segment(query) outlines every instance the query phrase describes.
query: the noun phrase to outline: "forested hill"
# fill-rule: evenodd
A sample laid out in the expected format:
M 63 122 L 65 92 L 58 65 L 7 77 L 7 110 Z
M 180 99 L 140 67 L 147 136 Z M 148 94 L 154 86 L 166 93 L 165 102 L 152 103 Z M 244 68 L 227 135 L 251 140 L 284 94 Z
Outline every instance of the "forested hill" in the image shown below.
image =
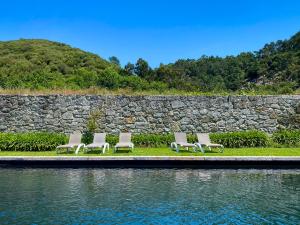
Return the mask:
M 177 71 L 181 76 L 191 78 L 194 83 L 196 81 L 202 89 L 210 90 L 217 89 L 229 90 L 250 89 L 258 89 L 261 87 L 274 88 L 272 89 L 282 88 L 282 91 L 289 89 L 294 89 L 300 86 L 300 32 L 299 32 L 288 40 L 274 42 L 267 44 L 260 50 L 256 52 L 250 52 L 242 53 L 235 57 L 229 56 L 224 58 L 203 56 L 197 60 L 179 60 L 173 64 L 168 65 L 171 69 Z
M 109 66 L 109 62 L 94 54 L 88 53 L 61 43 L 53 42 L 45 40 L 28 40 L 23 39 L 15 41 L 0 42 L 0 86 L 3 88 L 32 88 L 45 87 L 49 88 L 53 87 L 74 86 L 79 85 L 84 78 L 90 74 L 99 73 Z
M 167 65 L 162 64 L 157 68 L 151 68 L 145 60 L 140 58 L 136 63 L 128 63 L 122 68 L 117 57 L 112 57 L 107 61 L 94 54 L 77 49 L 61 43 L 44 40 L 29 40 L 23 39 L 15 41 L 0 42 L 0 89 L 17 89 L 21 88 L 40 89 L 83 89 L 94 87 L 113 89 L 128 88 L 134 90 L 153 90 L 163 91 L 171 89 L 187 91 L 206 92 L 220 92 L 247 91 L 261 93 L 291 93 L 300 87 L 300 31 L 288 40 L 278 41 L 267 44 L 259 51 L 242 53 L 237 56 L 217 57 L 202 56 L 198 59 L 182 59 Z

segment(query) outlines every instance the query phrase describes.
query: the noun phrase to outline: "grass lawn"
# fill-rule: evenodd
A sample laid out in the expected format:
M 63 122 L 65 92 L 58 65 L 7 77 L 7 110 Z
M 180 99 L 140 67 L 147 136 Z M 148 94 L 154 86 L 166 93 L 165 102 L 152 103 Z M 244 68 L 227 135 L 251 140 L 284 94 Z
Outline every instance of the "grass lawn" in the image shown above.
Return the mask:
M 300 148 L 237 148 L 234 149 L 230 148 L 225 148 L 224 153 L 220 153 L 216 150 L 212 152 L 208 151 L 204 154 L 200 152 L 185 151 L 183 150 L 178 153 L 173 151 L 169 148 L 135 148 L 133 152 L 121 151 L 116 152 L 118 153 L 113 153 L 111 149 L 104 154 L 100 154 L 99 155 L 100 151 L 95 151 L 87 153 L 80 151 L 79 156 L 300 156 Z M 75 156 L 74 152 L 70 152 L 68 155 L 66 152 L 57 154 L 55 151 L 41 152 L 30 152 L 8 151 L 0 151 L 0 156 Z

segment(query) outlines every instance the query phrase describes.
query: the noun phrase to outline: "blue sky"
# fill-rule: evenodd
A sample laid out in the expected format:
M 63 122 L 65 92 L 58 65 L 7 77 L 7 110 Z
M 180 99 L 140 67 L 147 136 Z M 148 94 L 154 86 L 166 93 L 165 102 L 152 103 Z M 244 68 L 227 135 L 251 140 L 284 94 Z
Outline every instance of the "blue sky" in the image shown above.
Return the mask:
M 300 30 L 300 1 L 296 0 L 226 0 L 210 0 L 203 1 L 189 0 L 179 1 L 153 0 L 149 1 L 117 0 L 106 1 L 86 0 L 82 1 L 74 0 L 45 0 L 41 1 L 35 0 L 18 1 L 11 0 L 1 2 L 0 9 L 0 40 L 13 40 L 21 38 L 42 38 L 66 43 L 78 48 L 95 53 L 105 58 L 114 55 L 120 59 L 122 64 L 135 61 L 140 57 L 144 58 L 153 66 L 158 66 L 160 62 L 169 63 L 181 58 L 198 58 L 202 55 L 216 55 L 220 56 L 235 55 L 243 51 L 256 51 L 266 43 L 275 40 L 288 38 L 295 33 Z

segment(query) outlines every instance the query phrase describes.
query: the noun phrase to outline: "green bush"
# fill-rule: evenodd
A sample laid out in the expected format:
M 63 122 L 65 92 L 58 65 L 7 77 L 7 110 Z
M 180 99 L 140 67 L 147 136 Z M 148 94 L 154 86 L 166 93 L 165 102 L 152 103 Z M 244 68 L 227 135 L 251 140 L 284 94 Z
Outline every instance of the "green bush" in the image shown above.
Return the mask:
M 61 134 L 49 133 L 0 133 L 0 150 L 3 151 L 49 151 L 53 150 L 59 145 L 66 143 L 67 139 L 66 135 Z
M 218 143 L 224 145 L 224 147 L 234 148 L 247 147 L 264 147 L 268 145 L 269 141 L 267 134 L 261 131 L 237 131 L 239 132 L 218 133 L 216 133 L 210 134 L 210 139 L 211 137 L 212 142 Z
M 132 139 L 133 143 L 134 143 L 138 146 L 152 147 L 156 147 L 169 146 L 174 140 L 174 135 L 172 134 L 163 134 L 159 135 L 155 134 L 140 134 L 138 135 L 133 135 Z
M 174 135 L 172 134 L 132 134 L 132 142 L 138 147 L 163 147 L 170 146 L 171 142 L 175 141 L 174 140 Z M 117 135 L 109 135 L 109 133 L 106 137 L 106 142 L 108 142 L 111 146 L 111 147 L 115 145 L 119 140 L 119 136 Z M 91 143 L 93 139 L 93 134 L 89 133 L 91 132 L 86 132 L 83 137 L 83 142 L 87 144 Z
M 213 142 L 222 144 L 226 147 L 236 148 L 243 147 L 266 147 L 269 143 L 269 139 L 266 133 L 259 131 L 242 131 L 238 132 L 220 133 L 215 133 L 209 134 Z M 132 134 L 132 141 L 136 147 L 165 147 L 170 146 L 171 142 L 176 141 L 173 133 L 169 134 Z M 118 142 L 119 135 L 107 135 L 106 140 L 112 147 Z M 83 136 L 84 143 L 91 143 L 94 135 L 88 132 Z M 188 142 L 193 143 L 197 142 L 197 138 L 196 135 L 189 134 L 187 137 L 188 138 Z
M 54 150 L 57 146 L 67 142 L 67 136 L 62 134 L 48 133 L 0 133 L 0 151 L 49 151 Z M 269 139 L 267 134 L 261 131 L 238 131 L 240 132 L 218 133 L 209 134 L 212 142 L 222 144 L 226 147 L 234 148 L 247 147 L 266 147 L 269 143 Z M 136 147 L 166 147 L 171 145 L 169 144 L 175 140 L 173 132 L 170 134 L 133 134 L 132 140 Z M 294 131 L 283 130 L 273 133 L 272 140 L 275 144 L 283 146 L 300 146 L 300 131 Z M 107 134 L 106 141 L 113 147 L 118 142 L 119 136 L 117 135 L 113 135 Z M 82 142 L 88 144 L 92 142 L 93 138 L 93 132 L 86 132 L 83 136 Z M 197 142 L 196 135 L 188 134 L 188 141 L 191 143 Z
M 273 133 L 272 137 L 272 141 L 277 144 L 285 146 L 300 146 L 300 130 L 280 130 Z

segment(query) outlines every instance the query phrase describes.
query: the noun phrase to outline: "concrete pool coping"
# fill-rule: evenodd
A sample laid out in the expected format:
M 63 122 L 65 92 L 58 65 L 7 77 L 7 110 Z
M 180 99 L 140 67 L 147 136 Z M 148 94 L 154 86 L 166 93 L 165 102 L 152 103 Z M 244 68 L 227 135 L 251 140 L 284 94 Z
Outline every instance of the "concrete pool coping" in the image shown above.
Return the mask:
M 283 168 L 300 169 L 300 156 L 223 156 L 219 157 L 211 156 L 138 156 L 0 156 L 0 167 L 70 167 L 74 168 L 89 167 L 116 168 L 275 168 Z

